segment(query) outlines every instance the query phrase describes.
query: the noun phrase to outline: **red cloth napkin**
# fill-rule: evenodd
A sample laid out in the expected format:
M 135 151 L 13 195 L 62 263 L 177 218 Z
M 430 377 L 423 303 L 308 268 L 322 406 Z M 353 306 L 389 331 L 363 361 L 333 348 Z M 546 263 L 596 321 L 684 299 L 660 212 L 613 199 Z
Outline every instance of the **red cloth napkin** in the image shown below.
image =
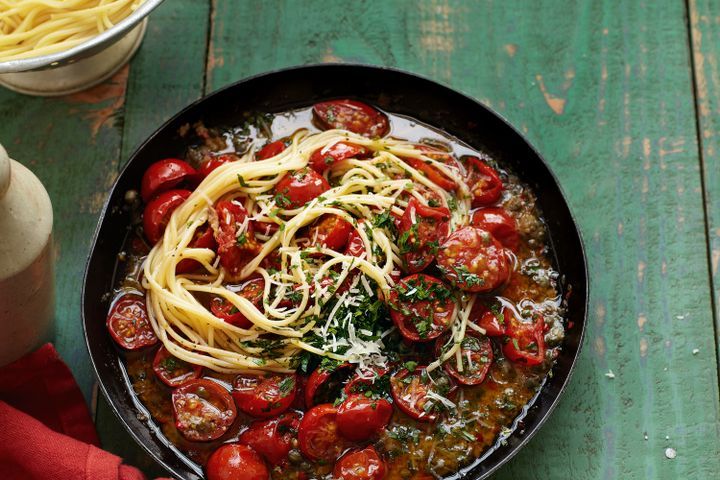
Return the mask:
M 51 344 L 47 344 L 36 351 L 7 366 L 0 368 L 0 471 L 3 480 L 84 480 L 146 480 L 145 476 L 137 469 L 122 464 L 120 458 L 98 448 L 99 441 L 83 397 L 70 371 Z

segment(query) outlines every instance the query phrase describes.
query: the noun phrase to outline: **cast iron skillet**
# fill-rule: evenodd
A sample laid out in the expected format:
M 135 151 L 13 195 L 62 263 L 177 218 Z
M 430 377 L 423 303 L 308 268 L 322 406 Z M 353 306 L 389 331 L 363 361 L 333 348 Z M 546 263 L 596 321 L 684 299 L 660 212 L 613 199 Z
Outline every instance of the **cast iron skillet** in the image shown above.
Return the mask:
M 150 164 L 161 158 L 181 156 L 186 145 L 177 133 L 179 126 L 205 119 L 207 125 L 224 124 L 235 125 L 244 111 L 277 112 L 310 105 L 318 101 L 333 98 L 353 98 L 375 104 L 390 112 L 413 117 L 456 136 L 474 148 L 488 152 L 530 184 L 538 196 L 539 205 L 546 219 L 556 266 L 564 279 L 564 292 L 572 291 L 568 299 L 568 321 L 575 325 L 569 330 L 553 372 L 526 413 L 522 426 L 503 442 L 487 453 L 481 461 L 458 473 L 459 478 L 484 479 L 512 457 L 542 425 L 556 404 L 570 377 L 582 343 L 587 307 L 587 276 L 585 256 L 579 232 L 557 181 L 543 159 L 522 135 L 497 114 L 475 100 L 427 79 L 393 69 L 355 65 L 316 65 L 277 71 L 242 80 L 190 105 L 162 126 L 135 152 L 113 187 L 101 215 L 86 268 L 82 298 L 82 314 L 87 345 L 100 387 L 115 413 L 133 437 L 159 463 L 175 477 L 191 480 L 202 478 L 202 470 L 173 447 L 146 418 L 147 413 L 127 387 L 127 376 L 117 350 L 104 325 L 117 257 L 130 226 L 129 213 L 123 209 L 125 191 L 138 188 L 142 174 Z

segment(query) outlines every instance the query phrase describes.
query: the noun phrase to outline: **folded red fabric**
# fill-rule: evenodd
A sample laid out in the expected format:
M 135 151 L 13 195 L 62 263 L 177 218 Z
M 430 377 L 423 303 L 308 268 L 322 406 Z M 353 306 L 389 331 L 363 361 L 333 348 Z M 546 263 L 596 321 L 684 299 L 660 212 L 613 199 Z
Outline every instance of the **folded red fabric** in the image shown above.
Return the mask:
M 47 344 L 36 351 L 11 364 L 0 369 L 0 471 L 4 480 L 66 480 L 144 480 L 145 476 L 139 470 L 122 464 L 120 458 L 98 448 L 99 441 L 83 397 L 70 371 L 51 344 Z

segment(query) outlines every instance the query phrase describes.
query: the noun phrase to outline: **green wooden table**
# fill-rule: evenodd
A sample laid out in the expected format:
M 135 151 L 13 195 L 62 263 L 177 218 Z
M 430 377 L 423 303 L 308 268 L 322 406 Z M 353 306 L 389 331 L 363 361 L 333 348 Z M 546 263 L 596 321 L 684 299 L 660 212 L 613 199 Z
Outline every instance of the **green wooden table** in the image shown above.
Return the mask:
M 575 1 L 311 1 L 169 0 L 152 15 L 144 44 L 130 65 L 104 84 L 84 93 L 56 99 L 31 98 L 0 90 L 0 140 L 13 156 L 34 170 L 46 185 L 54 203 L 58 262 L 56 344 L 95 410 L 103 445 L 153 476 L 163 473 L 130 439 L 93 388 L 94 379 L 83 342 L 79 311 L 81 279 L 90 240 L 102 203 L 119 170 L 140 141 L 187 103 L 237 79 L 279 67 L 318 62 L 355 62 L 394 66 L 423 74 L 482 100 L 518 126 L 547 158 L 562 183 L 584 235 L 591 272 L 590 312 L 585 345 L 574 378 L 551 419 L 525 449 L 495 476 L 500 479 L 694 479 L 717 478 L 720 471 L 720 418 L 717 333 L 720 297 L 720 9 L 714 0 Z M 675 459 L 666 458 L 668 447 L 678 452 Z

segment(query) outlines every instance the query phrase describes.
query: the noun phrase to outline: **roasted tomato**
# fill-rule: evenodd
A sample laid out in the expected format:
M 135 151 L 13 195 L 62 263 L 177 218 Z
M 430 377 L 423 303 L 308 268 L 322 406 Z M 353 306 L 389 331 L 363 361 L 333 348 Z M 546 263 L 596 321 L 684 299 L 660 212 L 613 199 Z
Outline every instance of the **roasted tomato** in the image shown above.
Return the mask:
M 489 232 L 506 247 L 516 252 L 520 242 L 520 238 L 514 218 L 509 215 L 504 209 L 491 207 L 477 210 L 473 214 L 471 223 L 475 226 L 483 229 Z
M 248 428 L 239 436 L 239 441 L 251 447 L 266 459 L 269 465 L 273 466 L 281 464 L 287 457 L 291 447 L 292 439 L 296 436 L 300 421 L 300 415 L 295 412 L 288 412 L 274 419 L 262 421 L 256 421 L 250 424 Z
M 382 480 L 385 476 L 386 467 L 382 459 L 373 446 L 369 446 L 363 449 L 351 451 L 342 456 L 336 463 L 333 472 L 333 479 L 338 480 Z
M 155 197 L 146 205 L 143 215 L 143 226 L 146 237 L 151 244 L 157 243 L 162 237 L 168 222 L 174 210 L 184 202 L 193 193 L 188 190 L 170 190 L 159 194 Z
M 321 174 L 326 170 L 336 163 L 348 159 L 362 157 L 368 154 L 368 150 L 362 146 L 346 142 L 339 142 L 316 150 L 311 156 L 309 162 L 309 166 L 316 171 Z
M 163 383 L 172 388 L 178 387 L 189 380 L 200 378 L 203 366 L 191 364 L 171 355 L 163 345 L 157 352 L 154 358 L 153 365 L 153 369 L 157 376 Z
M 221 154 L 219 155 L 208 155 L 203 161 L 200 165 L 200 173 L 203 178 L 206 177 L 213 171 L 222 165 L 233 162 L 239 160 L 239 157 L 235 154 Z
M 211 455 L 206 466 L 207 480 L 267 480 L 271 477 L 268 469 L 260 455 L 254 449 L 249 446 L 237 443 L 223 444 Z
M 545 355 L 546 349 L 544 337 L 546 329 L 544 319 L 540 314 L 534 314 L 531 322 L 527 322 L 519 320 L 510 308 L 503 308 L 503 313 L 507 326 L 506 334 L 508 338 L 506 343 L 503 346 L 503 352 L 506 358 L 512 361 L 530 366 L 541 364 L 545 359 Z
M 321 217 L 312 224 L 309 229 L 308 236 L 313 245 L 338 251 L 348 243 L 349 236 L 353 228 L 351 224 L 338 215 L 330 214 L 326 214 Z
M 389 369 L 383 368 L 373 367 L 370 372 L 357 370 L 345 385 L 343 389 L 347 397 L 352 394 L 361 393 L 371 398 L 381 398 L 389 395 L 388 385 L 389 379 Z
M 326 179 L 313 170 L 307 167 L 285 175 L 277 184 L 275 188 L 276 194 L 274 199 L 277 206 L 283 209 L 295 209 L 301 207 L 330 189 L 330 186 Z
M 468 386 L 473 386 L 481 384 L 485 378 L 491 366 L 493 359 L 493 353 L 491 341 L 486 337 L 467 336 L 461 341 L 460 352 L 460 356 L 462 364 L 462 372 L 458 371 L 456 357 L 453 356 L 444 363 L 444 369 L 450 375 L 460 384 Z M 443 337 L 438 339 L 435 352 L 438 357 L 443 353 L 443 346 L 447 344 L 448 338 Z
M 327 369 L 319 367 L 314 370 L 308 379 L 305 389 L 305 403 L 308 408 L 318 403 L 327 402 L 333 402 L 337 397 L 341 388 L 340 386 L 349 376 L 353 371 L 355 367 L 349 363 L 344 363 L 333 369 Z
M 264 160 L 275 156 L 281 153 L 286 149 L 287 145 L 284 140 L 279 140 L 269 143 L 259 150 L 256 154 L 256 160 Z
M 214 381 L 203 379 L 196 379 L 188 381 L 173 391 L 172 396 L 172 404 L 175 423 L 178 430 L 188 441 L 209 441 L 217 439 L 225 433 L 235 420 L 236 416 L 236 406 L 231 396 L 224 388 Z
M 215 240 L 212 228 L 208 227 L 196 229 L 193 239 L 189 243 L 188 248 L 205 248 L 215 250 L 217 249 L 217 244 Z M 202 264 L 195 260 L 186 258 L 177 263 L 176 272 L 178 274 L 188 273 L 202 267 Z
M 416 274 L 403 278 L 391 291 L 389 297 L 390 315 L 403 337 L 411 341 L 429 341 L 438 337 L 450 327 L 455 305 L 450 289 L 441 281 L 434 277 L 423 274 Z
M 466 182 L 472 195 L 472 208 L 488 206 L 498 201 L 502 193 L 503 187 L 502 181 L 495 170 L 477 157 L 471 156 L 463 157 L 468 172 Z
M 381 432 L 388 424 L 393 412 L 392 405 L 386 399 L 376 399 L 370 398 L 362 394 L 352 394 L 338 407 L 337 414 L 337 423 L 338 429 L 341 435 L 350 440 L 357 441 L 363 441 L 375 436 Z
M 346 100 L 336 100 L 318 103 L 313 106 L 313 112 L 315 120 L 322 129 L 344 129 L 370 138 L 383 137 L 389 132 L 390 126 L 388 118 L 385 114 L 362 102 L 344 99 Z
M 416 158 L 408 157 L 403 159 L 404 161 L 417 170 L 424 173 L 427 178 L 444 190 L 449 191 L 453 191 L 457 189 L 458 184 L 435 166 L 423 160 Z M 415 146 L 416 149 L 421 151 L 424 155 L 428 157 L 446 164 L 450 164 L 453 160 L 450 153 L 425 145 L 420 144 Z
M 455 286 L 467 292 L 489 292 L 496 289 L 508 280 L 512 267 L 504 248 L 488 231 L 476 227 L 466 226 L 452 233 L 441 245 L 437 255 L 437 263 L 444 276 Z
M 242 374 L 237 376 L 233 382 L 233 389 L 232 394 L 240 410 L 249 415 L 262 418 L 267 418 L 276 416 L 288 409 L 293 402 L 297 391 L 297 374 L 268 373 L 262 374 Z
M 211 312 L 217 317 L 232 325 L 242 328 L 249 328 L 253 325 L 251 321 L 231 303 L 223 297 L 218 296 L 211 299 Z M 257 307 L 261 306 L 264 292 L 265 282 L 263 278 L 254 278 L 242 284 L 237 292 L 237 294 L 245 298 L 251 302 Z
M 217 217 L 217 225 L 215 229 L 215 236 L 218 246 L 218 253 L 220 257 L 220 263 L 232 279 L 237 277 L 248 262 L 259 253 L 261 246 L 255 238 L 252 223 L 246 220 L 247 212 L 241 203 L 235 201 L 221 201 L 216 204 L 215 210 Z
M 107 327 L 111 335 L 118 345 L 128 350 L 134 350 L 155 344 L 158 340 L 150 324 L 146 308 L 144 296 L 129 293 L 123 295 L 115 300 L 106 321 Z
M 398 246 L 407 272 L 412 273 L 420 272 L 431 264 L 438 250 L 439 245 L 447 236 L 449 229 L 450 211 L 444 207 L 433 207 L 425 206 L 414 197 L 409 201 L 401 220 L 399 230 Z
M 392 375 L 390 380 L 391 392 L 396 406 L 407 415 L 421 422 L 434 422 L 442 411 L 447 410 L 451 401 L 448 397 L 452 396 L 456 388 L 451 378 L 440 369 L 428 374 L 424 367 L 414 366 L 411 372 L 406 367 Z
M 337 426 L 337 408 L 330 404 L 321 404 L 310 409 L 301 420 L 298 431 L 299 448 L 303 455 L 310 460 L 334 461 L 346 447 L 347 443 L 339 434 Z
M 493 303 L 489 305 L 478 299 L 477 299 L 470 312 L 469 321 L 484 329 L 487 336 L 494 337 L 505 335 L 506 330 L 504 316 L 502 312 L 502 306 L 497 303 Z M 480 332 L 468 327 L 467 334 L 474 335 Z
M 186 162 L 178 159 L 170 158 L 153 163 L 144 173 L 141 183 L 141 194 L 142 198 L 146 203 L 158 194 L 175 188 L 182 183 L 193 189 L 199 182 L 200 176 L 196 170 Z
M 349 234 L 344 254 L 352 256 L 362 258 L 366 255 L 366 250 L 364 242 L 357 229 L 352 228 Z M 363 220 L 358 221 L 358 228 L 362 228 Z

